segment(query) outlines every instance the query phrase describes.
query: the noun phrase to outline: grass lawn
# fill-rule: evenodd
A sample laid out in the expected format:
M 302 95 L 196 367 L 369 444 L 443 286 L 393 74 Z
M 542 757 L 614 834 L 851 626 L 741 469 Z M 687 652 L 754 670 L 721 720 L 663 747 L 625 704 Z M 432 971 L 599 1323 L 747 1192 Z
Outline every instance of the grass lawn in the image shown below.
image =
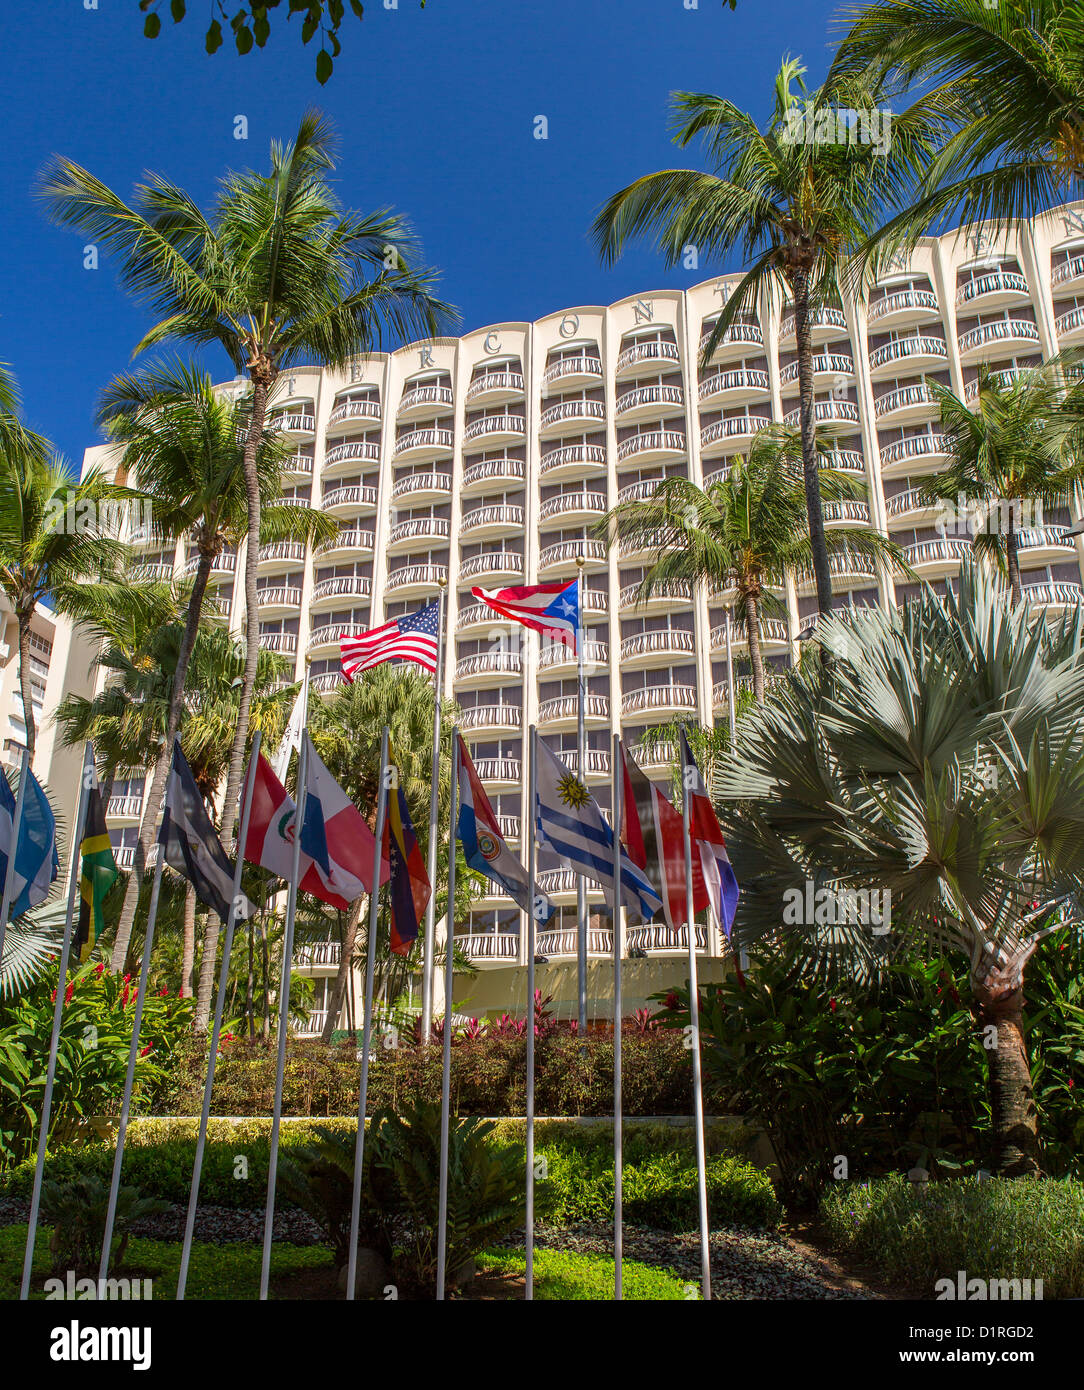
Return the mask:
M 234 1243 L 219 1245 L 197 1242 L 193 1245 L 186 1292 L 187 1300 L 257 1300 L 259 1288 L 261 1249 L 256 1244 Z M 611 1300 L 614 1294 L 614 1260 L 540 1248 L 535 1255 L 535 1296 L 540 1300 Z M 180 1259 L 180 1243 L 133 1238 L 129 1244 L 122 1276 L 153 1279 L 153 1298 L 165 1301 L 174 1300 Z M 300 1247 L 276 1244 L 272 1257 L 272 1280 L 299 1289 L 311 1280 L 326 1288 L 333 1265 L 330 1252 L 322 1247 Z M 687 1284 L 674 1275 L 634 1261 L 623 1262 L 623 1290 L 626 1300 L 683 1300 Z M 17 1300 L 26 1235 L 24 1224 L 0 1228 L 0 1299 Z M 496 1250 L 478 1258 L 479 1273 L 522 1275 L 525 1267 L 523 1254 Z M 35 1250 L 33 1299 L 44 1299 L 40 1283 L 50 1272 L 49 1231 L 40 1231 Z M 272 1297 L 290 1298 L 292 1294 L 272 1288 Z

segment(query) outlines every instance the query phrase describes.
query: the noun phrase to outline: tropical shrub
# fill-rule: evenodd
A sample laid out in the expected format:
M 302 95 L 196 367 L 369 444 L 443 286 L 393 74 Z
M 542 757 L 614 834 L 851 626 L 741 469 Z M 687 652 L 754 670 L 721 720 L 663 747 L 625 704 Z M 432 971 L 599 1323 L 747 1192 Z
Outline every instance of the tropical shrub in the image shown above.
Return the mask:
M 50 1243 L 54 1272 L 71 1270 L 78 1274 L 98 1271 L 104 1238 L 110 1185 L 93 1173 L 86 1173 L 65 1182 L 50 1181 L 43 1184 L 40 1214 L 42 1223 L 52 1227 Z M 118 1189 L 113 1238 L 120 1241 L 110 1261 L 115 1266 L 122 1264 L 128 1244 L 130 1227 L 135 1220 L 162 1212 L 168 1204 L 156 1199 L 143 1197 L 135 1187 L 124 1185 Z

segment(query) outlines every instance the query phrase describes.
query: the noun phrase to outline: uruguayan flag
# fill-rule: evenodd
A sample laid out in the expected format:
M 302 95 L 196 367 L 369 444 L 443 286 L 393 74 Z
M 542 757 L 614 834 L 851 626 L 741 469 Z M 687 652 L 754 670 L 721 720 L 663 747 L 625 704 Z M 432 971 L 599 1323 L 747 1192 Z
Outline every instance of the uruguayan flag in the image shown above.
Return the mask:
M 585 786 L 541 740 L 536 740 L 536 818 L 539 840 L 569 864 L 572 871 L 593 881 L 613 895 L 613 830 L 607 825 L 598 805 Z M 621 901 L 644 920 L 652 918 L 662 906 L 662 900 L 646 876 L 621 849 Z
M 31 771 L 27 770 L 27 785 L 13 875 L 10 916 L 13 920 L 46 900 L 59 871 L 55 817 L 43 790 Z M 15 799 L 5 776 L 0 775 L 0 885 L 6 879 L 11 848 L 15 809 Z

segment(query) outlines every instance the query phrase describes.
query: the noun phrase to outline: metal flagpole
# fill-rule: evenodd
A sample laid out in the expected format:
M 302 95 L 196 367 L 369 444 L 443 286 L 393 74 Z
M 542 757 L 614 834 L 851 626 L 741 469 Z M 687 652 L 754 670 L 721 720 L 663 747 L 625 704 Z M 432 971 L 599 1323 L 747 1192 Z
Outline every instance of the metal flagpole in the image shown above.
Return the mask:
M 621 839 L 623 783 L 621 773 L 622 746 L 620 735 L 614 735 L 612 756 L 613 761 L 612 794 L 614 847 L 613 860 L 614 890 L 613 916 L 614 1006 L 614 1228 L 615 1300 L 622 1301 L 623 1212 L 623 1125 L 622 1066 L 621 891 Z
M 584 650 L 582 618 L 585 559 L 582 555 L 577 557 L 579 572 L 577 586 L 578 619 L 577 628 L 577 723 L 578 777 L 585 786 L 587 781 L 586 753 Z M 577 971 L 579 1032 L 581 1037 L 585 1036 L 587 1027 L 586 982 L 587 968 L 587 918 L 586 883 L 582 875 L 577 875 Z
M 92 746 L 88 741 L 84 746 L 80 797 L 73 832 L 69 889 L 57 984 L 50 1048 L 37 1149 L 30 1212 L 20 1291 L 20 1301 L 28 1301 L 53 1095 L 71 944 L 74 907 L 78 888 L 80 865 L 79 847 L 83 838 L 93 759 Z M 17 847 L 13 843 L 12 858 Z
M 271 1135 L 268 1180 L 261 1268 L 260 1301 L 268 1299 L 273 1222 L 275 1203 L 280 1128 L 289 1014 L 289 998 L 302 833 L 307 795 L 308 737 L 304 730 L 300 749 L 293 850 L 287 905 L 279 999 L 279 1025 L 275 1095 Z
M 20 760 L 20 775 L 18 792 L 16 796 L 12 827 L 12 838 L 3 888 L 2 903 L 0 907 L 0 963 L 2 959 L 10 909 L 13 895 L 16 856 L 23 815 L 29 760 L 28 751 L 24 746 Z
M 384 725 L 381 742 L 381 764 L 374 843 L 372 890 L 370 896 L 363 1022 L 363 1036 L 353 1180 L 346 1299 L 352 1302 L 355 1297 L 360 1207 L 363 1171 L 368 1080 L 371 1044 L 376 947 L 378 930 L 380 874 L 389 791 L 389 727 Z
M 140 1034 L 160 892 L 164 861 L 164 846 L 158 843 L 156 865 L 153 880 L 139 981 L 132 1023 L 132 1030 L 120 1118 L 116 1138 L 115 1153 L 106 1216 L 102 1252 L 99 1268 L 99 1286 L 107 1280 L 132 1091 L 139 1052 Z
M 692 1032 L 693 1092 L 698 1179 L 698 1197 L 701 1250 L 701 1289 L 704 1300 L 711 1300 L 710 1252 L 706 1180 L 706 1159 L 699 1024 L 698 974 L 697 970 L 690 818 L 690 789 L 688 783 L 688 769 L 683 759 L 682 795 L 683 839 L 685 870 L 690 1009 Z
M 431 768 L 431 788 L 427 869 L 430 884 L 435 885 L 437 868 L 439 803 L 439 767 L 444 646 L 444 631 L 446 619 L 446 581 L 442 581 L 439 594 L 438 629 L 433 726 L 433 748 Z M 426 910 L 424 934 L 421 1033 L 422 1046 L 428 1046 L 432 1025 L 432 1005 L 435 963 L 435 889 L 433 887 Z
M 446 916 L 446 940 L 445 963 L 440 1155 L 436 1297 L 439 1302 L 445 1299 L 447 1248 L 448 1174 L 450 1138 L 450 1088 L 454 939 L 454 903 L 456 868 L 456 818 L 458 795 L 458 727 L 453 725 L 448 890 L 448 906 Z
M 728 608 L 725 612 L 725 632 L 728 712 L 729 716 L 730 745 L 733 750 L 736 739 L 736 709 L 731 641 L 731 633 L 730 612 Z
M 239 837 L 237 843 L 232 900 L 226 928 L 209 1050 L 209 1056 L 181 1256 L 176 1299 L 184 1301 L 193 1238 L 217 1057 L 227 989 L 229 964 L 241 897 L 241 881 L 257 764 L 262 740 L 261 731 L 255 731 L 241 809 Z
M 536 826 L 535 811 L 536 789 L 535 726 L 531 725 L 528 732 L 528 755 L 527 866 L 529 910 L 527 914 L 527 1016 L 526 1039 L 526 1179 L 525 1244 L 526 1258 L 525 1299 L 529 1301 L 534 1297 L 534 1140 L 535 1116 L 535 1030 L 534 1023 L 536 928 L 534 911 L 536 886 Z

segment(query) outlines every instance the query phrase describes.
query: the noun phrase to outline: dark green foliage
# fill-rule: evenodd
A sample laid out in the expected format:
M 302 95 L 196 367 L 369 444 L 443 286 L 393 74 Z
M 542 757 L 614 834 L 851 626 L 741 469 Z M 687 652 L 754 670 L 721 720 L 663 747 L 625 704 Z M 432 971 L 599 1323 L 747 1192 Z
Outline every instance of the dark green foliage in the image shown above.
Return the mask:
M 71 1270 L 78 1274 L 97 1272 L 103 1247 L 109 1190 L 109 1185 L 94 1173 L 85 1173 L 63 1182 L 50 1181 L 43 1184 L 40 1215 L 42 1223 L 53 1228 L 50 1243 L 54 1272 Z M 132 1221 L 162 1212 L 167 1204 L 157 1199 L 143 1197 L 136 1187 L 120 1186 L 114 1222 L 114 1238 L 120 1242 L 111 1258 L 114 1268 L 123 1262 Z

